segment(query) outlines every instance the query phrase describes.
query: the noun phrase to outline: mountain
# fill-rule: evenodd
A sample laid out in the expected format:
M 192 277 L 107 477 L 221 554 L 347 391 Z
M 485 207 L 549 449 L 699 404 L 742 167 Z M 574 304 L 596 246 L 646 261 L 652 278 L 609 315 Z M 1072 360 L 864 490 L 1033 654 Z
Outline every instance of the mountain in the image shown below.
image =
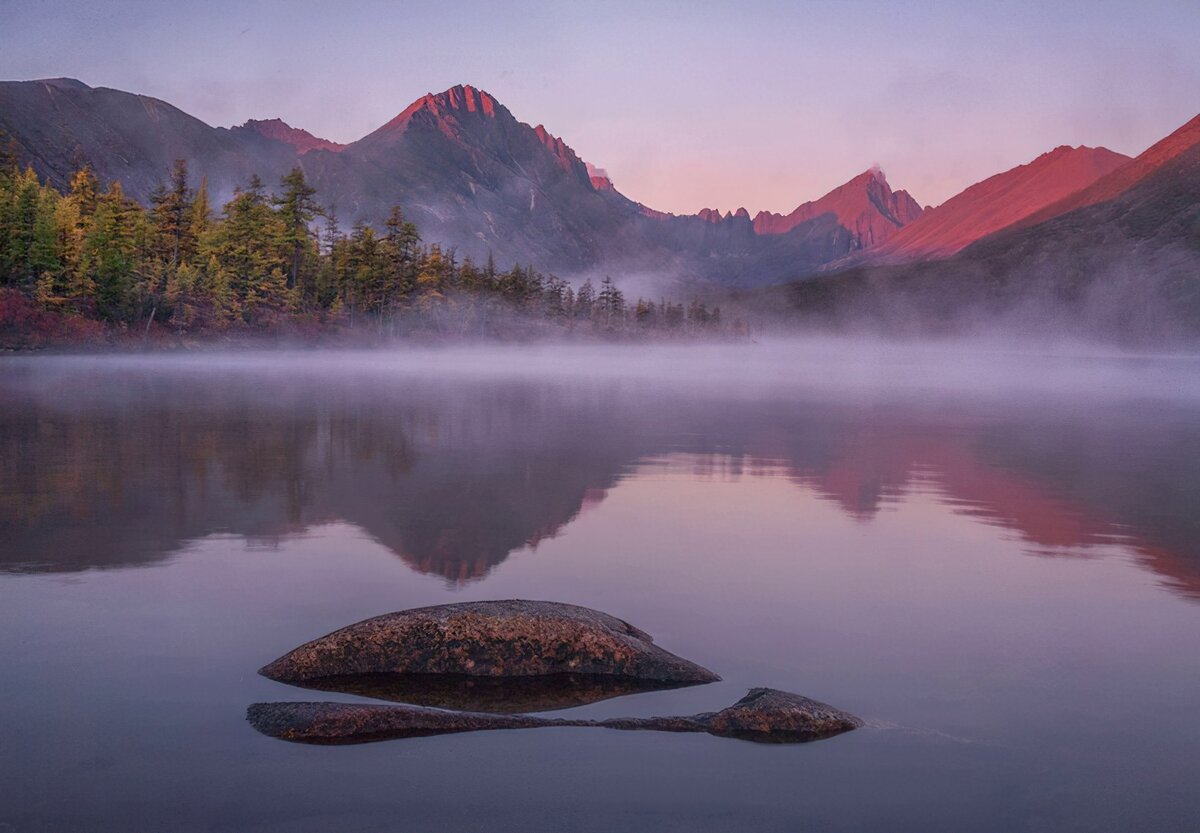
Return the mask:
M 1081 190 L 1130 161 L 1128 157 L 1103 148 L 1061 146 L 1024 165 L 1019 166 L 979 182 L 940 205 L 929 210 L 873 249 L 869 256 L 874 261 L 896 262 L 906 260 L 948 257 L 973 242 L 1023 219 Z
M 1099 179 L 1088 187 L 1071 194 L 1024 219 L 1021 226 L 1031 226 L 1067 212 L 1113 199 L 1134 185 L 1150 176 L 1179 156 L 1193 149 L 1200 140 L 1200 116 L 1197 116 L 1164 139 L 1151 147 L 1137 157 Z
M 322 149 L 336 152 L 343 149 L 345 145 L 317 137 L 305 130 L 292 127 L 278 118 L 264 120 L 249 120 L 239 127 L 233 128 L 233 132 L 248 130 L 267 138 L 283 142 L 291 146 L 300 154 L 316 149 Z
M 490 250 L 503 260 L 535 263 L 543 268 L 572 272 L 606 261 L 610 245 L 630 233 L 626 227 L 641 218 L 637 206 L 614 189 L 596 190 L 585 165 L 563 141 L 544 129 L 523 124 L 489 94 L 469 86 L 457 86 L 442 93 L 425 95 L 383 126 L 337 153 L 311 152 L 301 160 L 320 194 L 348 220 L 378 221 L 398 201 L 428 239 L 454 244 L 461 253 L 484 259 Z
M 780 293 L 768 293 L 767 306 L 783 303 L 793 314 L 809 321 L 897 332 L 975 332 L 992 329 L 1013 330 L 1050 339 L 1066 336 L 1162 343 L 1166 341 L 1193 342 L 1200 338 L 1200 115 L 1157 144 L 1088 187 L 1038 212 L 1053 215 L 1039 223 L 1032 216 L 971 244 L 946 260 L 887 266 L 860 266 L 823 278 L 795 282 Z
M 479 261 L 493 255 L 500 265 L 523 263 L 567 276 L 612 274 L 670 276 L 686 282 L 736 287 L 760 285 L 807 275 L 853 251 L 876 244 L 921 212 L 906 192 L 892 192 L 880 171 L 868 171 L 830 194 L 758 229 L 747 211 L 679 216 L 656 211 L 623 196 L 606 173 L 582 160 L 562 138 L 520 121 L 488 92 L 464 84 L 421 97 L 369 135 L 343 146 L 276 119 L 252 120 L 233 128 L 212 127 L 161 100 L 63 79 L 0 83 L 0 128 L 17 142 L 22 161 L 56 186 L 65 189 L 75 168 L 87 161 L 103 181 L 121 180 L 128 195 L 144 203 L 178 157 L 187 159 L 193 179 L 206 178 L 211 199 L 219 206 L 255 173 L 270 185 L 294 166 L 301 166 L 323 205 L 334 207 L 343 227 L 360 221 L 379 225 L 397 203 L 429 241 L 439 242 Z
M 92 88 L 74 79 L 52 79 L 37 81 L 0 83 L 0 129 L 17 143 L 24 163 L 32 165 L 38 174 L 57 187 L 66 188 L 74 170 L 86 160 L 103 180 L 120 180 L 128 195 L 145 203 L 155 186 L 167 176 L 174 158 L 187 158 L 194 172 L 207 176 L 211 195 L 227 198 L 236 186 L 257 172 L 269 183 L 288 170 L 297 158 L 293 147 L 252 130 L 234 131 L 210 126 L 159 99 L 103 88 Z
M 459 252 L 480 259 L 491 253 L 504 260 L 530 263 L 568 275 L 608 271 L 674 275 L 732 286 L 762 284 L 765 276 L 808 274 L 853 248 L 849 234 L 831 217 L 815 217 L 776 239 L 759 238 L 745 209 L 712 223 L 712 217 L 672 215 L 646 208 L 621 194 L 606 173 L 599 175 L 564 142 L 540 125 L 529 127 L 486 92 L 467 85 L 422 97 L 377 130 L 336 154 L 308 154 L 303 163 L 323 197 L 356 219 L 382 217 L 397 199 L 429 239 L 453 242 Z
M 843 227 L 851 231 L 854 249 L 865 249 L 879 245 L 922 215 L 922 207 L 905 191 L 892 191 L 883 172 L 875 166 L 817 200 L 800 205 L 788 215 L 759 212 L 752 223 L 757 234 L 782 234 L 823 214 L 832 213 Z
M 805 281 L 794 297 L 872 299 L 929 293 L 917 321 L 956 299 L 964 303 L 1002 304 L 1035 289 L 1059 305 L 1062 296 L 1095 291 L 1106 274 L 1151 275 L 1155 290 L 1180 292 L 1196 248 L 1192 220 L 1198 189 L 1189 166 L 1200 138 L 1199 118 L 1132 160 L 1102 148 L 1057 148 L 1031 162 L 978 183 L 935 209 L 925 210 L 904 190 L 894 190 L 876 167 L 786 215 L 705 209 L 692 216 L 655 211 L 622 195 L 606 172 L 581 159 L 560 136 L 520 121 L 489 93 L 465 84 L 424 95 L 374 132 L 344 146 L 275 119 L 251 120 L 235 128 L 212 127 L 160 99 L 58 79 L 0 83 L 0 128 L 16 142 L 22 160 L 61 189 L 81 162 L 90 163 L 103 180 L 120 180 L 130 196 L 145 202 L 178 157 L 187 160 L 195 182 L 205 176 L 211 198 L 219 205 L 255 173 L 271 184 L 295 165 L 302 168 L 324 205 L 335 207 L 342 224 L 380 223 L 397 203 L 429 239 L 480 261 L 492 254 L 499 264 L 523 263 L 564 275 L 669 276 L 699 287 L 753 287 L 800 279 L 856 261 L 857 265 L 816 283 Z M 946 259 L 917 271 L 888 271 L 887 263 Z

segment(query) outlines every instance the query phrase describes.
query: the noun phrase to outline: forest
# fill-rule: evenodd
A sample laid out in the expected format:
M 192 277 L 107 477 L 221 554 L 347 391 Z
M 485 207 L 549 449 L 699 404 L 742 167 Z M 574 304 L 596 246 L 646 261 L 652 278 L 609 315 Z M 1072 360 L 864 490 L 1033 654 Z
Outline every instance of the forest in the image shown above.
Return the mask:
M 23 349 L 78 343 L 179 344 L 272 336 L 357 341 L 410 337 L 523 337 L 564 334 L 603 338 L 663 338 L 742 334 L 741 322 L 723 322 L 720 309 L 694 298 L 688 305 L 668 300 L 627 299 L 611 276 L 577 285 L 517 263 L 500 270 L 492 260 L 478 264 L 435 242 L 425 242 L 396 205 L 381 229 L 360 222 L 345 234 L 334 206 L 322 206 L 299 166 L 283 177 L 273 192 L 254 176 L 219 211 L 211 207 L 204 179 L 193 188 L 186 161 L 179 159 L 145 207 L 124 195 L 120 182 L 101 183 L 86 162 L 80 162 L 65 192 L 43 183 L 31 168 L 21 169 L 16 146 L 0 141 L 0 348 Z

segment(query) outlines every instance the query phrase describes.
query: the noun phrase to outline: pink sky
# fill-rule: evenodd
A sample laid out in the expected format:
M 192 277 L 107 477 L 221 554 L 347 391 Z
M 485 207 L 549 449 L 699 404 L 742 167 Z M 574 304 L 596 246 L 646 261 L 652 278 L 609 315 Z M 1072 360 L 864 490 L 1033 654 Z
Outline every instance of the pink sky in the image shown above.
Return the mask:
M 623 193 L 661 210 L 690 213 L 706 206 L 790 211 L 878 162 L 895 188 L 907 188 L 922 204 L 941 202 L 966 186 L 1063 144 L 1102 145 L 1134 155 L 1200 111 L 1200 2 L 1179 0 L 950 3 L 822 2 L 484 3 L 358 3 L 348 6 L 219 0 L 205 4 L 93 3 L 52 1 L 9 6 L 0 40 L 0 78 L 71 77 L 163 98 L 214 125 L 275 116 L 335 141 L 353 141 L 386 121 L 424 93 L 466 82 L 488 90 L 525 122 L 543 123 L 588 161 L 607 170 Z

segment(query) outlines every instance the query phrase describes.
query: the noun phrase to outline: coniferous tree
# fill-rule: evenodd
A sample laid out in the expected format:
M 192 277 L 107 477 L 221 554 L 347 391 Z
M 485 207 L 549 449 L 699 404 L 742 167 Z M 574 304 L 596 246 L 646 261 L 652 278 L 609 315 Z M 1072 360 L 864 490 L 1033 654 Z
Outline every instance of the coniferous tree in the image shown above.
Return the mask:
M 385 225 L 384 245 L 382 249 L 385 291 L 394 299 L 402 298 L 412 293 L 416 287 L 418 274 L 420 237 L 414 224 L 405 219 L 400 206 L 393 206 Z
M 73 174 L 70 187 L 69 196 L 78 208 L 80 223 L 86 223 L 95 212 L 99 198 L 100 189 L 98 181 L 90 166 L 84 165 Z
M 284 230 L 283 239 L 290 252 L 290 264 L 287 285 L 290 289 L 298 285 L 303 261 L 313 239 L 309 226 L 321 208 L 314 198 L 317 191 L 307 183 L 302 169 L 298 165 L 280 180 L 284 192 L 272 201 L 278 207 Z
M 162 258 L 172 269 L 179 265 L 181 258 L 190 256 L 192 252 L 192 229 L 189 215 L 192 208 L 193 195 L 188 185 L 188 171 L 186 159 L 175 159 L 171 172 L 169 183 L 156 188 L 151 197 L 155 225 Z
M 324 226 L 321 239 L 322 254 L 331 256 L 342 236 L 336 205 L 330 205 L 324 212 Z
M 594 311 L 595 297 L 595 290 L 590 278 L 586 278 L 580 286 L 576 294 L 575 314 L 577 318 L 586 319 L 591 319 Z
M 60 197 L 52 188 L 38 188 L 34 222 L 28 257 L 30 271 L 38 280 L 49 279 L 52 283 L 57 280 L 62 266 L 59 255 L 57 217 L 57 207 Z
M 79 268 L 83 242 L 85 235 L 78 205 L 69 194 L 56 200 L 55 209 L 55 248 L 61 267 L 54 291 L 57 301 L 75 311 L 85 310 L 94 294 L 94 286 L 85 272 Z
M 211 230 L 212 214 L 208 196 L 207 179 L 202 177 L 200 186 L 191 203 L 188 219 L 188 235 L 196 248 Z M 193 251 L 187 253 L 194 256 L 197 252 Z
M 129 320 L 134 313 L 133 304 L 134 273 L 137 231 L 135 213 L 136 207 L 127 200 L 119 182 L 113 182 L 98 199 L 82 247 L 80 268 L 86 273 L 95 289 L 95 300 L 99 314 L 111 320 Z
M 11 280 L 16 260 L 16 254 L 13 241 L 16 220 L 15 189 L 20 175 L 19 166 L 19 157 L 15 142 L 0 130 L 0 284 L 7 283 Z
M 351 260 L 352 278 L 357 308 L 375 315 L 378 321 L 382 320 L 386 298 L 384 281 L 380 266 L 380 242 L 371 226 L 361 223 L 356 225 L 352 239 Z
M 0 186 L 8 179 L 14 178 L 19 171 L 20 147 L 14 138 L 10 136 L 4 131 L 0 129 Z
M 623 293 L 617 288 L 611 276 L 606 276 L 602 282 L 600 291 L 596 299 L 596 304 L 605 324 L 610 326 L 614 321 L 618 321 L 623 318 L 625 305 Z
M 225 205 L 223 220 L 214 230 L 209 243 L 210 250 L 230 283 L 232 293 L 243 316 L 252 319 L 256 313 L 284 310 L 292 305 L 286 274 L 289 249 L 284 224 L 269 205 L 260 179 L 255 175 L 245 188 L 236 191 L 233 199 Z
M 31 252 L 33 247 L 41 187 L 35 174 L 30 167 L 15 181 L 15 199 L 10 221 L 8 245 L 9 249 L 9 268 L 13 282 L 28 287 L 33 285 L 36 276 L 31 260 Z
M 212 216 L 204 179 L 194 194 L 189 190 L 186 162 L 175 163 L 169 184 L 156 191 L 148 209 L 127 199 L 117 181 L 102 188 L 88 165 L 79 165 L 65 194 L 41 182 L 32 170 L 20 170 L 0 139 L 0 283 L 8 287 L 0 302 L 9 303 L 14 291 L 42 307 L 70 315 L 96 316 L 145 334 L 155 322 L 176 332 L 276 327 L 301 308 L 310 319 L 333 325 L 368 315 L 381 332 L 395 332 L 400 321 L 443 333 L 504 332 L 516 322 L 574 322 L 571 328 L 598 324 L 609 330 L 652 330 L 710 332 L 721 327 L 721 311 L 695 298 L 687 305 L 639 300 L 631 311 L 611 275 L 605 278 L 598 293 L 588 279 L 575 292 L 560 278 L 517 263 L 501 272 L 490 255 L 482 269 L 468 257 L 459 262 L 455 250 L 435 244 L 422 247 L 418 231 L 396 206 L 382 225 L 382 232 L 361 221 L 347 238 L 340 231 L 335 210 L 326 211 L 324 235 L 319 240 L 307 224 L 317 215 L 314 194 L 298 170 L 283 179 L 284 196 L 269 197 L 257 176 L 236 192 L 217 219 Z M 518 314 L 495 315 L 499 307 Z
M 492 252 L 489 250 L 488 256 L 483 275 L 484 287 L 490 290 L 496 286 L 497 278 L 497 271 Z

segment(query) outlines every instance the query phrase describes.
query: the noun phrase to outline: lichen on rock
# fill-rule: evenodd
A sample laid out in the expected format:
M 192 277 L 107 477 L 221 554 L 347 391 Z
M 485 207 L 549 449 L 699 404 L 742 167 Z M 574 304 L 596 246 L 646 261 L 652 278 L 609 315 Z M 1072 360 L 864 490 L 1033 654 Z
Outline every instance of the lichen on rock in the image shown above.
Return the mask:
M 588 608 L 556 602 L 509 600 L 460 603 L 421 608 L 382 615 L 346 627 L 300 646 L 259 670 L 263 675 L 279 681 L 297 683 L 343 676 L 379 674 L 428 674 L 488 677 L 529 677 L 560 674 L 596 675 L 680 684 L 700 684 L 721 679 L 713 672 L 659 648 L 648 634 L 618 618 Z

